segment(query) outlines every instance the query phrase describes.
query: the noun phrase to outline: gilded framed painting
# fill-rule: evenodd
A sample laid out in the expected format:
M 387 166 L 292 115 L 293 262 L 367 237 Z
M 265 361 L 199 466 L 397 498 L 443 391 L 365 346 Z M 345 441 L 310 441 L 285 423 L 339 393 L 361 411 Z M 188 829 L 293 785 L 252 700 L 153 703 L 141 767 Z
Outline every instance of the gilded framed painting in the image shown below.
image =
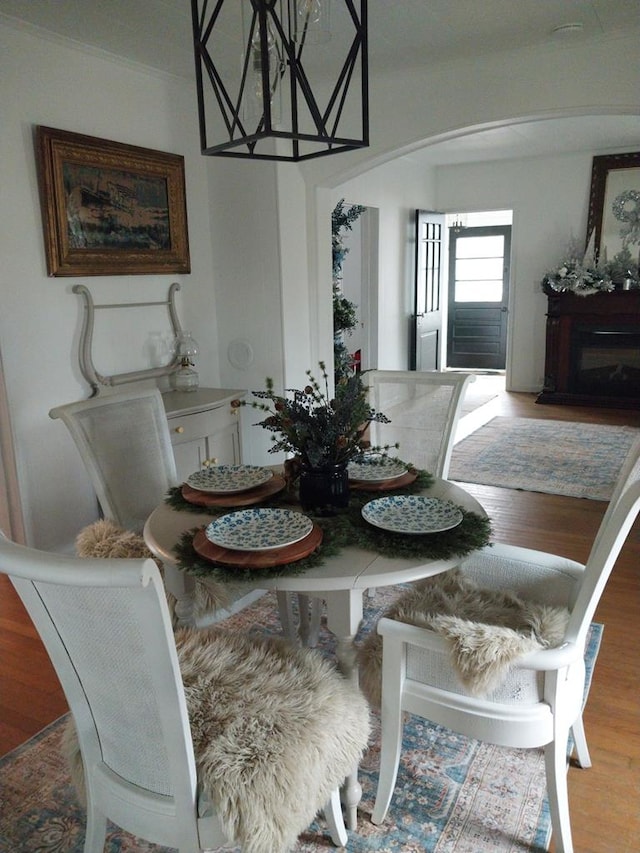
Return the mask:
M 597 156 L 593 158 L 587 234 L 587 242 L 594 238 L 594 248 L 599 258 L 611 261 L 624 253 L 637 263 L 640 249 L 640 152 Z
M 42 126 L 36 127 L 36 142 L 47 267 L 49 276 L 80 276 L 190 272 L 184 168 L 184 157 Z

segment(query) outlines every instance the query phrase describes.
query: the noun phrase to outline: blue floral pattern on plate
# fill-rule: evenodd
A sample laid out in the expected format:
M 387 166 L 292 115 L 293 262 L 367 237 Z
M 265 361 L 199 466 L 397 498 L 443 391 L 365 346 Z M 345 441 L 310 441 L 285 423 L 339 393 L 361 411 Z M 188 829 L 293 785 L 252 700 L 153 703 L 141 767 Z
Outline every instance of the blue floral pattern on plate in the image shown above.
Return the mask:
M 348 475 L 350 480 L 360 482 L 380 482 L 399 477 L 407 472 L 407 465 L 403 463 L 393 459 L 381 457 L 373 457 L 369 458 L 365 457 L 362 461 L 353 462 L 348 465 Z
M 421 496 L 407 496 L 395 495 L 372 500 L 362 508 L 362 516 L 369 523 L 386 531 L 411 534 L 421 534 L 438 532 L 452 529 L 462 522 L 463 514 L 459 507 L 449 501 Z
M 245 491 L 263 484 L 272 478 L 273 472 L 268 468 L 246 465 L 218 465 L 205 468 L 190 475 L 187 479 L 187 484 L 194 489 L 204 492 L 216 494 L 229 493 Z
M 296 511 L 276 508 L 254 508 L 227 514 L 210 523 L 205 530 L 206 538 L 214 544 L 233 550 L 248 551 L 270 550 L 292 544 L 305 538 L 313 530 L 313 523 L 310 518 Z

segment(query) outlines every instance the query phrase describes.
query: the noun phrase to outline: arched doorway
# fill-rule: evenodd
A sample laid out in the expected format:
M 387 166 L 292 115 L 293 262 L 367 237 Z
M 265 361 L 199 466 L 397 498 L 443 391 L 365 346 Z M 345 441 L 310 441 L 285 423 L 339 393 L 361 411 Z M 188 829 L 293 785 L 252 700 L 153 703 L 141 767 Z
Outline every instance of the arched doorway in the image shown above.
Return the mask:
M 362 164 L 346 176 L 343 184 L 335 174 L 331 181 L 333 194 L 346 194 L 363 204 L 377 205 L 377 198 L 370 192 L 371 178 L 394 161 L 425 156 L 425 169 L 430 162 L 440 172 L 443 165 L 453 161 L 452 170 L 467 157 L 470 161 L 481 160 L 478 151 L 488 150 L 487 164 L 498 165 L 515 161 L 519 154 L 519 149 L 507 145 L 508 139 L 522 137 L 530 147 L 533 137 L 550 137 L 546 147 L 557 146 L 562 155 L 578 152 L 582 155 L 580 183 L 582 194 L 587 193 L 592 154 L 600 153 L 603 138 L 611 138 L 611 146 L 616 144 L 618 126 L 637 126 L 637 115 L 615 116 L 605 112 L 601 115 L 576 115 L 575 111 L 568 111 L 566 115 L 549 118 L 536 117 L 506 120 L 491 127 L 469 127 L 426 140 L 420 150 L 416 144 L 400 149 L 368 165 Z M 389 218 L 384 207 L 385 200 L 380 206 L 380 224 L 379 255 L 380 285 L 378 318 L 380 323 L 378 336 L 383 357 L 386 341 L 397 339 L 404 321 L 404 336 L 410 335 L 411 291 L 407 294 L 407 281 L 412 287 L 405 256 L 413 251 L 409 234 L 411 210 L 404 208 L 404 223 L 396 219 L 391 224 L 397 233 L 404 228 L 402 248 L 392 247 L 395 252 L 393 263 L 386 261 L 386 265 L 401 269 L 402 280 L 395 283 L 396 287 L 405 288 L 397 303 L 388 308 L 386 294 L 390 279 L 385 265 L 385 253 L 397 235 L 388 231 Z M 537 352 L 543 352 L 544 304 L 536 286 L 544 269 L 538 267 L 546 262 L 539 252 L 531 251 L 537 262 L 528 264 L 533 269 L 517 281 L 521 298 L 513 308 L 521 311 L 521 325 L 531 327 L 526 334 L 535 339 L 530 345 Z M 540 390 L 543 377 L 543 365 L 539 364 L 530 370 L 525 382 L 516 377 L 519 383 L 514 390 L 535 392 Z M 453 211 L 455 201 L 451 203 L 445 207 L 436 203 L 425 205 L 432 209 Z M 405 369 L 409 366 L 379 362 L 378 366 L 389 369 Z M 506 368 L 508 378 L 511 368 L 511 355 L 508 350 Z M 483 210 L 481 196 L 474 200 L 476 210 Z M 600 128 L 592 145 L 590 133 L 594 127 Z M 405 319 L 397 321 L 393 312 L 403 311 Z M 383 326 L 391 320 L 396 322 L 390 332 Z M 521 240 L 526 239 L 526 225 L 520 229 Z M 536 151 L 542 151 L 543 140 L 538 139 Z M 581 199 L 574 207 L 575 211 L 581 210 L 583 203 Z M 567 237 L 572 222 L 567 217 Z M 608 137 L 606 127 L 612 128 Z M 493 134 L 497 134 L 495 146 Z M 525 279 L 531 286 L 525 287 Z M 387 189 L 393 185 L 388 181 Z M 532 151 L 525 146 L 524 151 Z

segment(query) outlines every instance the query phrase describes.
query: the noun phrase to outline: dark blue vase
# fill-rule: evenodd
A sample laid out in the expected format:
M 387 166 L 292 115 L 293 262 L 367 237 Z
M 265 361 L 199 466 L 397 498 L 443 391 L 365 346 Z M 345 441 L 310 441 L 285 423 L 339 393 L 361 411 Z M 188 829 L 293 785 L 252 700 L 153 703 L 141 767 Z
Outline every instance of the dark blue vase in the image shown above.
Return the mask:
M 347 508 L 349 501 L 349 484 L 347 463 L 341 463 L 317 468 L 312 468 L 302 464 L 300 469 L 299 486 L 299 500 L 303 509 L 318 515 L 331 515 L 340 509 Z

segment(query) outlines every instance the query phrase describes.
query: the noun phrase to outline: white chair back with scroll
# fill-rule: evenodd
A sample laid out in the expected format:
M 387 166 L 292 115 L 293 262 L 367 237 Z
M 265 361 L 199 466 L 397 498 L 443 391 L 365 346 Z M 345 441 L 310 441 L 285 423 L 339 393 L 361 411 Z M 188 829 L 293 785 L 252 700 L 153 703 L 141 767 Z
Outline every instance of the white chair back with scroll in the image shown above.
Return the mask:
M 571 731 L 579 765 L 589 767 L 590 761 L 582 719 L 585 682 L 585 648 L 591 621 L 612 569 L 640 508 L 640 439 L 630 451 L 585 565 L 545 552 L 497 543 L 471 555 L 460 564 L 465 575 L 481 588 L 514 593 L 526 601 L 568 608 L 570 616 L 561 645 L 532 652 L 517 660 L 504 684 L 483 699 L 469 694 L 452 669 L 450 640 L 430 630 L 384 617 L 377 626 L 383 640 L 382 689 L 382 739 L 379 783 L 372 819 L 375 824 L 384 821 L 393 794 L 401 751 L 403 711 L 415 714 L 464 735 L 508 747 L 544 747 L 547 783 L 555 848 L 558 853 L 572 853 L 572 844 L 567 784 L 567 744 Z
M 377 411 L 384 413 L 390 420 L 390 424 L 372 423 L 370 427 L 371 445 L 380 446 L 399 444 L 397 455 L 405 461 L 438 477 L 447 477 L 462 402 L 467 384 L 474 379 L 472 374 L 452 372 L 371 370 L 364 373 L 363 377 L 369 388 L 369 403 Z
M 207 631 L 186 629 L 174 635 L 158 569 L 153 560 L 86 560 L 45 553 L 11 543 L 0 531 L 0 571 L 10 577 L 42 639 L 66 694 L 74 724 L 67 734 L 72 775 L 83 783 L 88 814 L 84 853 L 103 853 L 108 818 L 133 835 L 188 853 L 214 848 L 233 840 L 252 853 L 284 853 L 323 807 L 331 836 L 337 846 L 347 842 L 337 788 L 360 759 L 369 735 L 369 713 L 365 698 L 319 653 L 292 647 L 282 639 L 245 636 L 220 628 Z
M 160 391 L 155 389 L 138 389 L 58 406 L 50 411 L 50 417 L 64 422 L 75 442 L 90 478 L 104 515 L 125 529 L 141 533 L 148 516 L 161 500 L 170 487 L 177 484 L 177 474 L 166 415 Z

